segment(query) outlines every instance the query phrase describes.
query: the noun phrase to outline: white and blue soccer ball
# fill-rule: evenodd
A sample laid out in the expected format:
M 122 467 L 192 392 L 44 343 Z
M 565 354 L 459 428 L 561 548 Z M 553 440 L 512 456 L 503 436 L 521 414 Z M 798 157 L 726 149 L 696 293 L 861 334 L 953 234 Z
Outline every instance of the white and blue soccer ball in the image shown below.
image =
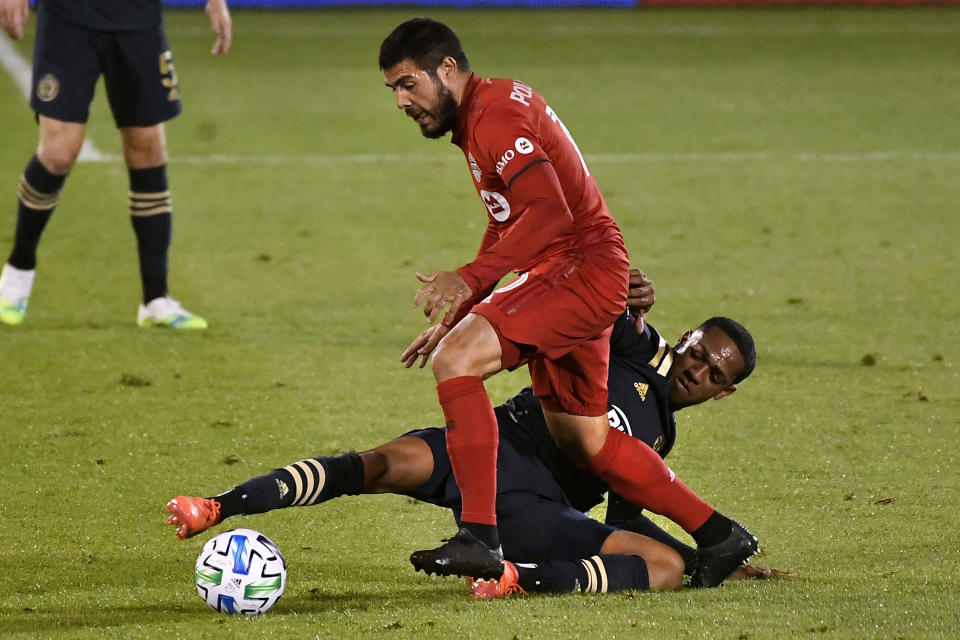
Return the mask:
M 241 528 L 222 533 L 209 540 L 204 546 L 196 562 L 195 578 L 199 594 L 210 608 L 223 613 L 254 615 L 263 613 L 271 609 L 284 592 L 287 573 L 284 559 L 276 544 L 260 532 Z

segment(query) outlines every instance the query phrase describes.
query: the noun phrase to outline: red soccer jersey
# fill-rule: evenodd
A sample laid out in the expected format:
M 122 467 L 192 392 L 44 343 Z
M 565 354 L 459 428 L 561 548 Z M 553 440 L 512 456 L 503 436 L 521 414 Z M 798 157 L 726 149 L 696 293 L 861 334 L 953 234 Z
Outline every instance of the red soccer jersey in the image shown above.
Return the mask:
M 476 259 L 458 270 L 477 295 L 485 295 L 506 273 L 526 271 L 545 259 L 565 253 L 587 251 L 591 246 L 602 245 L 609 251 L 611 243 L 625 254 L 622 237 L 576 144 L 567 129 L 539 94 L 519 81 L 507 79 L 486 79 L 473 75 L 466 90 L 451 141 L 463 150 L 477 190 L 488 212 L 488 228 Z M 558 179 L 561 192 L 551 203 L 549 215 L 572 217 L 572 222 L 550 237 L 543 237 L 545 226 L 522 223 L 529 208 L 518 193 L 511 191 L 512 182 L 537 162 L 549 162 Z M 511 236 L 512 232 L 522 233 L 521 238 Z M 532 254 L 522 246 L 534 247 Z

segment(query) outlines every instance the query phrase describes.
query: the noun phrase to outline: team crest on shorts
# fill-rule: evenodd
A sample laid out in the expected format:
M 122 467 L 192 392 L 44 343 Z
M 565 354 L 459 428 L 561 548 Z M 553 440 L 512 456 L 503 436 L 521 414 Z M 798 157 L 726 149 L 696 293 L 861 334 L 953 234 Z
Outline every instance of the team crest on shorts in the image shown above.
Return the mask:
M 37 86 L 37 96 L 40 101 L 45 102 L 51 102 L 56 98 L 59 92 L 59 81 L 53 74 L 47 73 L 39 79 Z

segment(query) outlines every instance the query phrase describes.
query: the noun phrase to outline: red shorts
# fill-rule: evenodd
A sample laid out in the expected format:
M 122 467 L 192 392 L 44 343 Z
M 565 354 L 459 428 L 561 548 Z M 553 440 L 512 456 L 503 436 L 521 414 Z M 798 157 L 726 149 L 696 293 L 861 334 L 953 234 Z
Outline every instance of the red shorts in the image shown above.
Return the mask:
M 626 307 L 629 263 L 625 252 L 614 246 L 598 245 L 598 251 L 550 258 L 521 274 L 512 282 L 498 289 L 471 310 L 487 319 L 498 333 L 502 351 L 501 367 L 505 369 L 513 369 L 525 363 L 529 366 L 534 392 L 546 410 L 582 416 L 594 416 L 607 414 L 607 382 L 609 358 L 609 334 L 613 323 Z

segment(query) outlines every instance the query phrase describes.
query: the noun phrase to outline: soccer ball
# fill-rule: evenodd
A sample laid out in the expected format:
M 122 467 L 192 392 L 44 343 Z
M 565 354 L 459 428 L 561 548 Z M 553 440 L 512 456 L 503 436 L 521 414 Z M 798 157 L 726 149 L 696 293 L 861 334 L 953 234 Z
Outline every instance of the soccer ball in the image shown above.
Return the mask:
M 196 562 L 195 578 L 200 597 L 213 609 L 222 613 L 256 615 L 268 611 L 283 594 L 286 582 L 286 568 L 284 559 L 278 548 L 268 537 L 257 531 L 241 528 L 222 533 L 209 540 L 204 546 Z

